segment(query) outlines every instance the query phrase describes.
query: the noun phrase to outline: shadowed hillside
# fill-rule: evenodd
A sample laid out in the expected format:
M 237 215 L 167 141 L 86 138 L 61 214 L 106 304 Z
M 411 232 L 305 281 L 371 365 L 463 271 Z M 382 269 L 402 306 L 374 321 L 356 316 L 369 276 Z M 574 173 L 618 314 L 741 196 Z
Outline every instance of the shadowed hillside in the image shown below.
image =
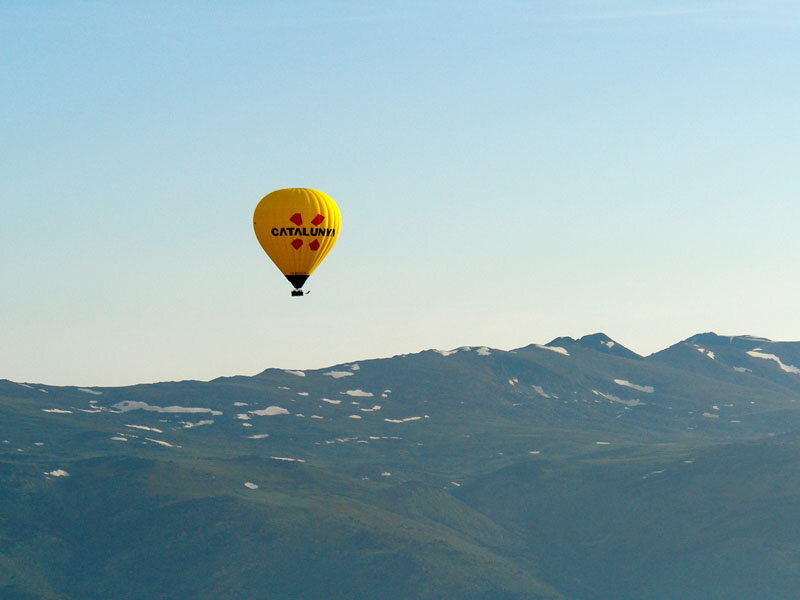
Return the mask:
M 67 599 L 120 598 L 549 598 L 794 598 L 800 590 L 796 518 L 800 380 L 800 344 L 702 333 L 649 357 L 640 357 L 601 333 L 506 352 L 482 347 L 434 351 L 305 371 L 267 370 L 255 376 L 113 388 L 80 388 L 0 381 L 0 588 L 3 598 Z

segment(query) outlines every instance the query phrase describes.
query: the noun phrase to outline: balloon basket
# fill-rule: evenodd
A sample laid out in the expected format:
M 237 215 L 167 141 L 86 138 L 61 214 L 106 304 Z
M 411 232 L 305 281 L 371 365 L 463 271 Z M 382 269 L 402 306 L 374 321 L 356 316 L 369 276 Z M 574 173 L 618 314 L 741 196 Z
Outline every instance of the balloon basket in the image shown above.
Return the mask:
M 294 297 L 300 297 L 304 296 L 304 292 L 301 290 L 294 290 L 291 292 L 291 296 Z

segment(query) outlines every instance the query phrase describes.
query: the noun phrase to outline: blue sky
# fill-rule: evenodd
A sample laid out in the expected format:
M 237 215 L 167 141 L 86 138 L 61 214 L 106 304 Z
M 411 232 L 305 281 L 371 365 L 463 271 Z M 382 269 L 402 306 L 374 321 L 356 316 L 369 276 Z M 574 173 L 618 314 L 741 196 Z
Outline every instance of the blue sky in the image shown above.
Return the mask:
M 799 339 L 800 156 L 800 7 L 794 2 L 607 2 L 241 2 L 232 7 L 210 2 L 0 2 L 0 378 L 56 384 L 105 385 L 254 373 L 268 367 L 313 368 L 348 361 L 465 344 L 509 348 L 602 330 L 641 354 L 655 351 L 699 331 Z M 311 296 L 292 300 L 287 283 L 263 254 L 252 233 L 251 214 L 260 197 L 280 187 L 313 187 L 329 193 L 340 206 L 344 225 L 337 245 L 308 283 Z

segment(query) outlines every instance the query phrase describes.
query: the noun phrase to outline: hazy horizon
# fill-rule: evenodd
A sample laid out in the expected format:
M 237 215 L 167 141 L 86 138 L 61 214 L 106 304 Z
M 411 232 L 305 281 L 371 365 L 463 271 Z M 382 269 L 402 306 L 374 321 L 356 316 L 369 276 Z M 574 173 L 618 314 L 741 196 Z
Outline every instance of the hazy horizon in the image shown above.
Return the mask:
M 568 337 L 577 340 L 583 337 L 598 334 L 604 334 L 617 343 L 645 358 L 693 336 L 703 333 L 713 333 L 723 337 L 750 337 L 754 339 L 764 339 L 759 336 L 744 333 L 729 335 L 716 332 L 696 332 L 690 336 L 676 340 L 668 345 L 643 354 L 613 336 L 598 331 L 575 336 L 560 336 L 544 341 L 537 340 L 518 346 L 503 348 L 481 344 L 468 344 L 452 347 L 421 348 L 401 353 L 371 356 L 362 356 L 330 363 L 319 364 L 311 366 L 285 364 L 277 365 L 266 365 L 254 372 L 248 373 L 226 373 L 200 379 L 168 379 L 148 381 L 134 381 L 121 384 L 113 384 L 109 385 L 87 382 L 58 382 L 31 380 L 27 381 L 9 380 L 15 383 L 19 383 L 71 387 L 125 387 L 131 385 L 161 383 L 193 380 L 207 382 L 219 377 L 252 376 L 269 369 L 292 370 L 318 370 L 341 365 L 354 364 L 370 360 L 379 360 L 386 359 L 429 351 L 449 351 L 457 349 L 487 347 L 491 349 L 506 351 L 516 350 L 532 344 L 541 345 L 546 345 L 561 337 Z M 790 340 L 768 340 L 764 341 L 781 342 Z M 9 379 L 1 376 L 0 379 Z

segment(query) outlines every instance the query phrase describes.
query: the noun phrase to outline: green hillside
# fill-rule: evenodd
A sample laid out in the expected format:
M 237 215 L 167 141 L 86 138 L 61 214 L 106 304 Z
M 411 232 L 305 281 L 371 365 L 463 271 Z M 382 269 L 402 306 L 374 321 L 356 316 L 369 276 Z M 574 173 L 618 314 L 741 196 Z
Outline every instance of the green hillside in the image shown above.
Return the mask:
M 799 537 L 795 524 L 800 483 L 797 474 L 800 425 L 800 344 L 702 333 L 650 357 L 641 357 L 601 333 L 578 339 L 564 338 L 507 352 L 481 347 L 426 352 L 306 371 L 267 370 L 257 376 L 107 388 L 57 387 L 28 382 L 0 382 L 0 597 L 13 599 L 186 598 L 615 598 L 790 598 L 800 593 Z

